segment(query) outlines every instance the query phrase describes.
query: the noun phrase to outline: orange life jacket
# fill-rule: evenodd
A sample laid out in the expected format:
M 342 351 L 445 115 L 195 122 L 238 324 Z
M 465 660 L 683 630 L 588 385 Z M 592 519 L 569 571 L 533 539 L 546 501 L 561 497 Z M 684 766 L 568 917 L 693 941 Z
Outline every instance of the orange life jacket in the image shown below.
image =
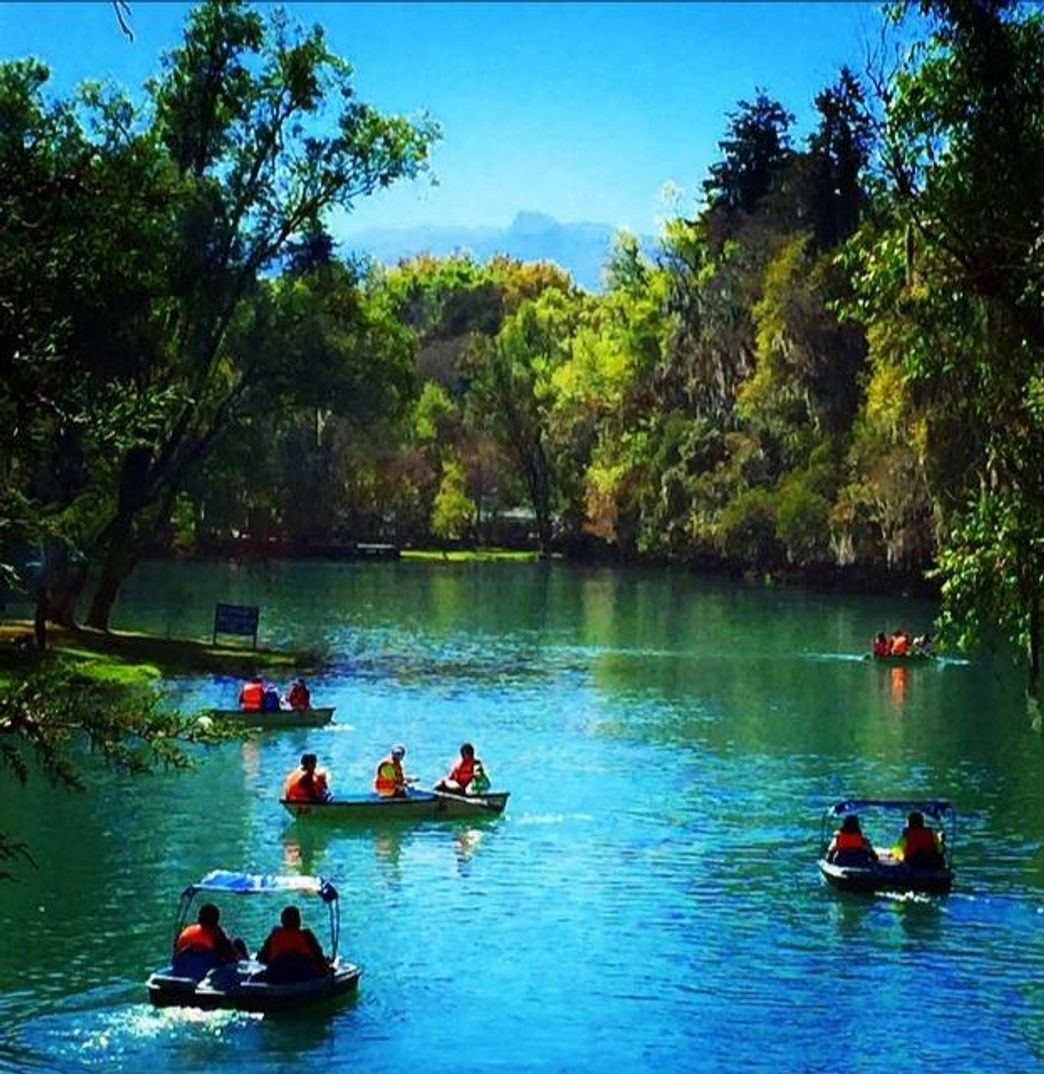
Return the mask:
M 179 935 L 175 945 L 175 954 L 188 950 L 215 951 L 217 944 L 217 933 L 211 928 L 199 923 L 194 923 L 185 927 Z
M 834 839 L 834 847 L 835 851 L 842 851 L 862 849 L 867 849 L 867 841 L 864 835 L 858 832 L 850 832 L 839 829 L 835 834 Z
M 263 695 L 263 684 L 260 682 L 248 682 L 243 685 L 240 695 L 240 706 L 243 711 L 261 711 Z
M 934 831 L 926 827 L 914 828 L 907 828 L 903 831 L 903 858 L 908 859 L 919 854 L 939 854 Z
M 891 641 L 891 654 L 903 656 L 907 655 L 909 651 L 910 640 L 908 636 L 904 634 L 896 634 Z
M 453 768 L 449 774 L 448 778 L 459 784 L 464 790 L 474 777 L 475 760 L 472 756 L 471 758 L 462 758 Z
M 272 931 L 266 944 L 267 949 L 266 954 L 269 965 L 281 957 L 292 954 L 298 955 L 310 960 L 318 967 L 325 971 L 326 967 L 317 957 L 316 953 L 306 939 L 301 929 L 279 926 Z
M 378 764 L 374 784 L 374 789 L 377 794 L 384 796 L 393 796 L 405 786 L 405 779 L 400 762 L 389 754 Z
M 283 796 L 286 801 L 313 801 L 322 800 L 328 795 L 327 774 L 321 770 L 317 769 L 310 773 L 302 768 L 298 768 L 289 773 L 285 781 Z

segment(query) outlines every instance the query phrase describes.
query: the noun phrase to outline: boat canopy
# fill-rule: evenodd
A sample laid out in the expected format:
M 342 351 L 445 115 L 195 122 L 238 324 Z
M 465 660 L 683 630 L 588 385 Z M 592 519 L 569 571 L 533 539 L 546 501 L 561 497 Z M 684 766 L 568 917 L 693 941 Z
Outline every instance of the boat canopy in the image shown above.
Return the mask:
M 894 810 L 906 812 L 916 810 L 937 820 L 954 813 L 953 807 L 949 801 L 941 799 L 895 799 L 851 798 L 837 802 L 827 810 L 827 816 L 841 816 L 873 808 Z
M 189 886 L 183 893 L 183 898 L 190 898 L 200 891 L 208 891 L 239 895 L 293 892 L 319 895 L 324 902 L 330 903 L 338 899 L 338 893 L 332 884 L 321 877 L 267 874 L 252 874 L 223 870 L 213 870 L 196 883 Z

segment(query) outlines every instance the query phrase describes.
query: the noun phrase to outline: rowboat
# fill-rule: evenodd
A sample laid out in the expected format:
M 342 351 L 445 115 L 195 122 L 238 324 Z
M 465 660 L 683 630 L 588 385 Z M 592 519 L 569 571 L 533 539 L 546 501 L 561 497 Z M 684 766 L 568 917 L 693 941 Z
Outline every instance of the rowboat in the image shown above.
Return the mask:
M 925 664 L 934 662 L 938 659 L 934 653 L 917 650 L 904 655 L 894 654 L 879 656 L 872 654 L 866 654 L 865 659 L 869 660 L 876 664 L 884 666 L 908 666 L 916 664 Z
M 388 821 L 475 819 L 489 818 L 503 814 L 510 792 L 496 792 L 479 795 L 460 795 L 434 791 L 411 790 L 405 797 L 385 797 L 374 794 L 351 795 L 313 802 L 282 800 L 282 805 L 296 818 L 335 823 L 380 823 Z
M 357 991 L 361 970 L 354 964 L 340 961 L 337 955 L 340 927 L 338 893 L 330 882 L 320 877 L 247 874 L 216 869 L 182 891 L 176 917 L 170 964 L 153 972 L 146 983 L 149 1000 L 155 1007 L 183 1006 L 207 1009 L 227 1009 L 266 1014 L 282 1013 L 321 1004 L 332 1004 Z M 252 958 L 213 967 L 201 962 L 197 972 L 190 972 L 182 965 L 174 969 L 174 949 L 177 939 L 188 920 L 195 896 L 201 892 L 236 897 L 279 893 L 283 899 L 299 895 L 316 895 L 328 908 L 330 936 L 330 971 L 327 975 L 289 982 L 267 980 L 268 967 Z
M 866 893 L 889 892 L 900 893 L 947 894 L 952 890 L 954 875 L 952 863 L 952 849 L 956 836 L 956 813 L 951 804 L 944 800 L 876 799 L 846 799 L 834 804 L 824 812 L 821 825 L 822 855 L 817 864 L 821 874 L 830 885 L 842 891 Z M 914 867 L 893 855 L 890 850 L 874 846 L 877 861 L 867 859 L 866 855 L 851 851 L 840 853 L 831 861 L 826 852 L 829 841 L 828 831 L 832 831 L 842 817 L 866 812 L 904 816 L 914 810 L 921 812 L 925 818 L 935 821 L 944 846 L 942 862 L 936 867 Z
M 303 709 L 283 709 L 268 711 L 233 709 L 211 709 L 208 714 L 215 721 L 263 729 L 280 729 L 298 727 L 313 727 L 327 725 L 332 719 L 335 710 L 334 706 Z

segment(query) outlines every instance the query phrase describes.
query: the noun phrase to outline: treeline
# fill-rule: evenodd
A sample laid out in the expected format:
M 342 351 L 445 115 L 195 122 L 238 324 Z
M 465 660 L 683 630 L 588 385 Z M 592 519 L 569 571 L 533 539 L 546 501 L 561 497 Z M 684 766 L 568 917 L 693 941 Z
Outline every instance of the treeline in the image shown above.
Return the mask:
M 623 234 L 607 266 L 604 293 L 585 293 L 554 265 L 422 257 L 390 269 L 337 259 L 326 226 L 329 211 L 422 168 L 437 130 L 428 120 L 384 116 L 353 98 L 350 67 L 326 50 L 320 30 L 304 36 L 239 4 L 203 4 L 140 106 L 113 90 L 86 86 L 73 101 L 46 102 L 44 69 L 29 60 L 0 67 L 0 354 L 4 363 L 4 549 L 44 548 L 46 615 L 71 617 L 82 578 L 73 550 L 97 570 L 88 620 L 104 627 L 120 584 L 145 549 L 218 547 L 242 536 L 309 547 L 355 541 L 498 543 L 520 532 L 543 552 L 724 563 L 741 568 L 935 573 L 954 640 L 965 641 L 986 621 L 1025 644 L 1036 690 L 1044 552 L 1044 28 L 1039 11 L 1002 2 L 924 1 L 917 9 L 919 37 L 890 68 L 859 78 L 846 69 L 816 97 L 813 133 L 797 143 L 787 107 L 760 90 L 730 113 L 699 212 L 667 222 L 660 249 L 648 256 Z M 889 9 L 895 24 L 911 14 L 902 3 Z

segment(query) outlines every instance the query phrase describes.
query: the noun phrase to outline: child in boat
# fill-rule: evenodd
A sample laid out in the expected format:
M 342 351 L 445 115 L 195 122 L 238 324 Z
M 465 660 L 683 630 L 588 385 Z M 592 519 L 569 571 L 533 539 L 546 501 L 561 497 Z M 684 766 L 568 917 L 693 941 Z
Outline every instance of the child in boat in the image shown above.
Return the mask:
M 878 856 L 870 842 L 862 832 L 859 817 L 855 814 L 850 814 L 845 817 L 841 826 L 835 833 L 827 849 L 827 861 L 835 864 L 852 866 L 867 865 L 878 860 Z

